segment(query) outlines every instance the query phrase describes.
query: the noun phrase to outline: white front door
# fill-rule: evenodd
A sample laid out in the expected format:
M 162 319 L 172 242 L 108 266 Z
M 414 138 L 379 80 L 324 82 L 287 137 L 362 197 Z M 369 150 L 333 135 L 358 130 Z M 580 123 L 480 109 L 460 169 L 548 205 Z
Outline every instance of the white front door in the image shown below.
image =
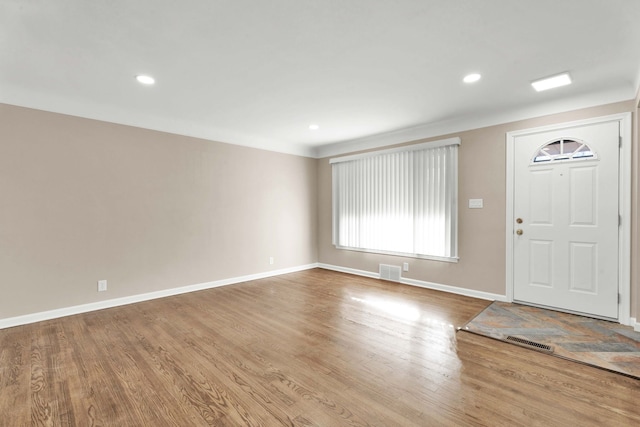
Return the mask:
M 619 121 L 612 121 L 516 136 L 514 142 L 514 152 L 513 297 L 514 301 L 612 319 L 618 319 L 619 259 L 618 249 L 619 205 L 618 201 L 619 159 Z

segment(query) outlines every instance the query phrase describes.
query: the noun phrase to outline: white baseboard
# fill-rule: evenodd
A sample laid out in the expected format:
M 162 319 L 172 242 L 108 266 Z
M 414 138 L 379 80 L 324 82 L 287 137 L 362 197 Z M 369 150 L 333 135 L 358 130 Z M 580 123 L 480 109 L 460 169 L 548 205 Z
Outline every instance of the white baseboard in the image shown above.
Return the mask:
M 419 287 L 442 291 L 461 295 L 485 300 L 507 302 L 507 298 L 506 295 L 502 295 L 453 286 L 405 278 L 401 278 L 401 283 Z
M 640 332 L 640 323 L 638 323 L 636 318 L 630 318 L 629 321 L 629 326 L 632 326 L 636 332 Z
M 507 302 L 507 299 L 506 295 L 495 294 L 447 285 L 413 279 L 401 278 L 400 283 L 413 286 L 442 291 L 450 293 L 472 297 L 487 300 Z M 325 269 L 342 272 L 366 277 L 379 279 L 379 273 L 360 270 L 327 264 L 319 263 L 317 267 Z
M 379 273 L 377 273 L 361 270 L 354 269 L 350 268 L 327 264 L 319 263 L 317 267 L 324 269 L 340 272 L 357 275 L 377 279 L 379 279 Z
M 69 307 L 8 318 L 0 319 L 0 329 L 33 323 L 78 314 L 131 304 L 165 297 L 197 291 L 270 277 L 316 268 L 320 265 L 316 263 L 306 265 L 226 279 L 169 289 L 148 293 L 113 299 L 92 303 Z

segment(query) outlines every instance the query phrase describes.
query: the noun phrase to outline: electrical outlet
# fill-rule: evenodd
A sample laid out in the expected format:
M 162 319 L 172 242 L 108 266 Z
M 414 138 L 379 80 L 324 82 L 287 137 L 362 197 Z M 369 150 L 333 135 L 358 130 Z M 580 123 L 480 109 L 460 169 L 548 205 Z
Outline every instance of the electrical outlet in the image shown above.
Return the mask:
M 407 262 L 403 263 L 403 271 L 408 272 L 409 270 L 409 263 L 405 263 Z
M 269 264 L 272 265 L 273 265 L 275 261 L 274 258 L 275 257 L 270 257 L 269 260 Z
M 102 292 L 107 291 L 107 280 L 99 280 L 98 283 L 98 292 Z

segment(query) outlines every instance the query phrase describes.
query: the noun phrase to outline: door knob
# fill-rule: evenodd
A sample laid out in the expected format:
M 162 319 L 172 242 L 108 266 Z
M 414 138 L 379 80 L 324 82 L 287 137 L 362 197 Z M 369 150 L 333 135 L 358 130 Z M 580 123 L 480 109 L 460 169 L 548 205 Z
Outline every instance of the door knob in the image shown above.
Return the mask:
M 517 218 L 516 221 L 518 224 L 524 223 L 523 222 L 522 218 Z
M 522 229 L 518 229 L 517 231 L 516 229 L 516 233 L 517 235 L 521 235 L 523 234 L 523 230 Z

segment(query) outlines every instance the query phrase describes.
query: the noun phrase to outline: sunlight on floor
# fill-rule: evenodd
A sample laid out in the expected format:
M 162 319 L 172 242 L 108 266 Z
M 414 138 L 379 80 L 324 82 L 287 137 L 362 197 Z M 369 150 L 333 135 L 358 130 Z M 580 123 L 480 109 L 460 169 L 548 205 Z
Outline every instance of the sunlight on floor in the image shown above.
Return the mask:
M 447 327 L 453 329 L 454 325 L 443 321 L 439 319 L 424 317 L 417 306 L 403 302 L 391 301 L 381 298 L 369 297 L 363 298 L 355 297 L 351 297 L 351 300 L 362 303 L 370 307 L 374 308 L 394 317 L 411 322 L 416 322 L 421 321 L 430 325 Z
M 375 308 L 388 314 L 394 317 L 413 322 L 417 322 L 422 317 L 417 307 L 406 303 L 389 301 L 379 298 L 367 297 L 366 299 L 355 297 L 351 297 L 351 300 L 362 303 L 370 307 Z

